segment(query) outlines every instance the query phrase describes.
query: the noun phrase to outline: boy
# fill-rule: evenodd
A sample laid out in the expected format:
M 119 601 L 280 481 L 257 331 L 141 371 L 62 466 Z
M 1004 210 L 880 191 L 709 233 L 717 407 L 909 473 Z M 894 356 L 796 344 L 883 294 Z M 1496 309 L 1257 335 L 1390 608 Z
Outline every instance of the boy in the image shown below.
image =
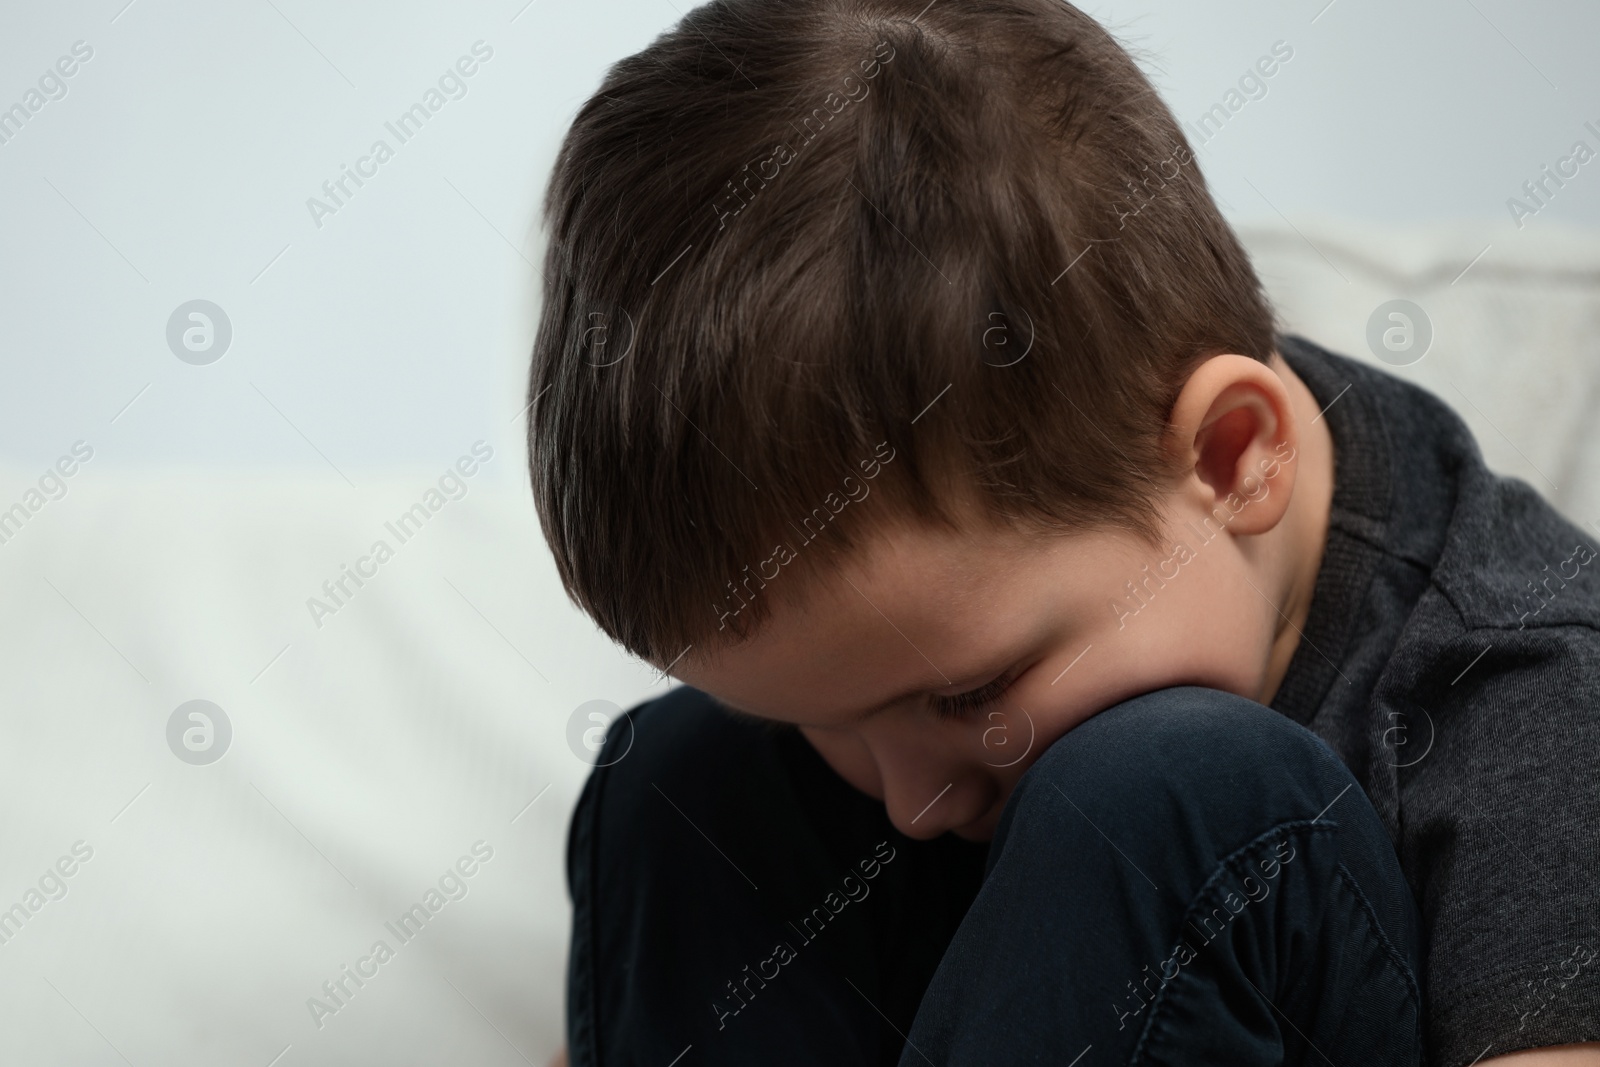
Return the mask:
M 530 456 L 536 505 L 566 589 L 612 638 L 687 684 L 616 723 L 574 815 L 567 857 L 575 914 L 569 969 L 568 1036 L 573 1064 L 813 1063 L 1600 1063 L 1600 878 L 1600 803 L 1588 775 L 1600 757 L 1600 593 L 1591 541 L 1519 482 L 1488 473 L 1462 422 L 1420 389 L 1276 331 L 1251 265 L 1213 204 L 1182 132 L 1128 56 L 1091 19 L 1055 0 L 718 0 L 613 69 L 565 139 L 547 200 L 552 246 L 531 386 Z

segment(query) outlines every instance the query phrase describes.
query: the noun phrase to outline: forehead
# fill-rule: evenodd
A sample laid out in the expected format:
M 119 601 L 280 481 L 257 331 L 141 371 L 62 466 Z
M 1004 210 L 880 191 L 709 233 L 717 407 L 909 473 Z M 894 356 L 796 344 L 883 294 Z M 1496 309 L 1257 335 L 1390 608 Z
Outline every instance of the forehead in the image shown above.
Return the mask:
M 1070 598 L 1071 572 L 1105 550 L 1092 534 L 1054 535 L 1000 528 L 957 532 L 931 525 L 885 530 L 868 539 L 835 569 L 808 576 L 802 597 L 773 597 L 770 616 L 748 640 L 700 658 L 690 655 L 675 673 L 684 680 L 751 714 L 810 725 L 834 725 L 853 718 L 910 689 L 976 685 L 989 679 L 983 675 L 1009 666 L 1004 660 L 1036 637 L 1043 602 Z

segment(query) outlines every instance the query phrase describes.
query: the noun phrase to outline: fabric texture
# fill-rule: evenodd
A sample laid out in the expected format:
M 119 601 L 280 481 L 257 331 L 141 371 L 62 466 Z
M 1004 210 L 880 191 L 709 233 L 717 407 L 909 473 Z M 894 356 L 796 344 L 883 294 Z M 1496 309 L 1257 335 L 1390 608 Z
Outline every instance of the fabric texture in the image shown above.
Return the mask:
M 1423 1063 L 1418 922 L 1392 843 L 1347 769 L 1315 735 L 1251 700 L 1208 689 L 1176 687 L 1135 698 L 1100 713 L 1056 741 L 1028 770 L 1009 799 L 991 849 L 988 875 L 931 981 L 901 1060 L 901 1067 L 1089 1062 L 1140 1065 L 1232 1064 L 1241 1067 L 1312 1064 L 1414 1065 Z
M 1302 641 L 1272 706 L 1320 735 L 1352 769 L 1392 836 L 1421 911 L 1427 939 L 1428 1042 L 1436 1063 L 1454 1065 L 1532 1047 L 1600 1040 L 1600 791 L 1587 782 L 1600 759 L 1600 564 L 1593 537 L 1563 518 L 1526 483 L 1489 472 L 1463 420 L 1430 393 L 1298 338 L 1285 337 L 1279 350 L 1325 408 L 1335 447 L 1335 487 L 1327 543 Z
M 881 806 L 844 786 L 793 729 L 764 727 L 726 714 L 706 695 L 686 687 L 630 713 L 628 725 L 613 730 L 574 820 L 568 868 L 576 906 L 569 978 L 569 1036 L 573 1067 L 629 1064 L 1014 1064 L 1066 1061 L 1093 1046 L 1099 1063 L 1182 1064 L 1201 1060 L 1258 1065 L 1340 1062 L 1410 1066 L 1421 1062 L 1420 934 L 1414 905 L 1384 828 L 1341 761 L 1313 734 L 1268 709 L 1233 695 L 1197 688 L 1163 690 L 1109 709 L 1060 739 L 1036 761 L 1009 800 L 993 845 L 903 839 L 888 826 Z

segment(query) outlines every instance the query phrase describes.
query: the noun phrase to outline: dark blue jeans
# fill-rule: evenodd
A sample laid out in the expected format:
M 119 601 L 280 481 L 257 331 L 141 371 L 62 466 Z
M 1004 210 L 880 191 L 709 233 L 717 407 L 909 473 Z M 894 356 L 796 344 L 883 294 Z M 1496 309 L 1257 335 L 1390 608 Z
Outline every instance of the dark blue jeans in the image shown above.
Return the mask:
M 573 1065 L 817 1064 L 990 1065 L 1031 1064 L 1421 1064 L 1418 916 L 1389 839 L 1352 775 L 1313 734 L 1257 703 L 1207 689 L 1182 688 L 1148 694 L 1102 712 L 1054 743 L 1019 782 L 988 848 L 951 838 L 917 843 L 894 832 L 880 805 L 844 785 L 795 731 L 731 719 L 702 694 L 683 688 L 630 713 L 631 727 L 616 725 L 580 801 L 569 837 L 569 882 L 576 910 L 569 965 L 568 1034 Z

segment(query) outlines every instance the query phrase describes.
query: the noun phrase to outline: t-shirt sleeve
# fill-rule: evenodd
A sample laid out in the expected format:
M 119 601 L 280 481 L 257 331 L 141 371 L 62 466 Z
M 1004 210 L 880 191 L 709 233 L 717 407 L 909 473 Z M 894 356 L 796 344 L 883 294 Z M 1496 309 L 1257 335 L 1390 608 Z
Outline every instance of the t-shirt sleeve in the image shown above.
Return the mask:
M 1420 902 L 1428 948 L 1424 977 L 1431 1057 L 1436 1064 L 1461 1065 L 1527 1048 L 1600 1040 L 1600 698 L 1600 633 L 1583 624 L 1521 629 L 1479 628 L 1461 634 L 1448 655 L 1428 658 L 1448 667 L 1416 688 L 1397 774 L 1401 858 Z M 1424 737 L 1431 743 L 1423 755 L 1416 751 Z

